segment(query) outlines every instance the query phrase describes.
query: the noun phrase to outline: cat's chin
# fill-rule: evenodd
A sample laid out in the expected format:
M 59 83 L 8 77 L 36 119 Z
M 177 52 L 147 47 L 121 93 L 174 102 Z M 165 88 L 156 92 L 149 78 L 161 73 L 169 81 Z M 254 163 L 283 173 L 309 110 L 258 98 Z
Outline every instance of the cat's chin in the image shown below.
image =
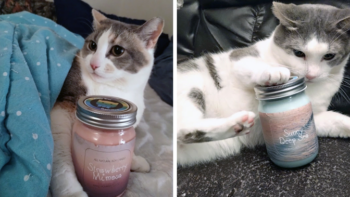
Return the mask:
M 90 73 L 91 78 L 95 81 L 98 82 L 104 82 L 108 81 L 106 78 L 102 77 L 96 73 L 94 72 L 95 73 Z
M 90 73 L 90 77 L 93 78 L 91 79 L 98 83 L 102 83 L 107 84 L 111 82 L 115 81 L 117 80 L 113 78 L 103 77 L 98 74 L 94 72 L 95 73 Z

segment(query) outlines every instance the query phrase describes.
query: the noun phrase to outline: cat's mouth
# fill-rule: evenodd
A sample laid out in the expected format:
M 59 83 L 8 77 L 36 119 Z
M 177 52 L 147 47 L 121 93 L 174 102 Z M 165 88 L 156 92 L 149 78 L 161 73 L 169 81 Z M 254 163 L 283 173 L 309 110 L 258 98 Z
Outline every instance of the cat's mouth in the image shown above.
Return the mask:
M 100 79 L 104 78 L 95 72 L 93 72 L 92 74 L 91 72 L 91 75 L 93 78 Z

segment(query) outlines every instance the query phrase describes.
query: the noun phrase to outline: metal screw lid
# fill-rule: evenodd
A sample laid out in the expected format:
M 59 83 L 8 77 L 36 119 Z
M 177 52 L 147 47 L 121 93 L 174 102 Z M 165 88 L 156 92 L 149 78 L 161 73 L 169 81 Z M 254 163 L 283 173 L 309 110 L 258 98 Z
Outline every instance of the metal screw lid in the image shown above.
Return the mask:
M 96 127 L 106 129 L 119 129 L 131 127 L 136 121 L 137 106 L 131 102 L 120 98 L 107 96 L 95 95 L 81 97 L 77 104 L 76 116 L 78 119 L 86 124 Z
M 274 86 L 257 86 L 253 89 L 255 89 L 256 96 L 258 100 L 268 100 L 281 98 L 293 95 L 305 90 L 307 87 L 305 83 L 305 79 L 303 77 L 293 76 L 292 76 L 287 83 Z

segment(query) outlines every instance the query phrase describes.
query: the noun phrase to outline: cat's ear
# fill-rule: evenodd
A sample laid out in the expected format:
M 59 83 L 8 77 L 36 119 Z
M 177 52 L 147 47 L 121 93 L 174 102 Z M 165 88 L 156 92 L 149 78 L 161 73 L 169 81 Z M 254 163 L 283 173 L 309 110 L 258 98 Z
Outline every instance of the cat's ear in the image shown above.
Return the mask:
M 350 31 L 350 9 L 343 9 L 338 12 L 338 14 L 337 21 L 335 23 L 336 27 L 343 32 L 347 32 Z
M 154 48 L 161 33 L 162 33 L 164 25 L 164 21 L 162 19 L 158 18 L 153 18 L 138 28 L 138 34 L 141 39 L 146 42 L 146 48 Z
M 106 17 L 102 14 L 96 10 L 94 9 L 92 9 L 93 23 L 93 25 L 95 29 L 99 27 L 102 20 L 104 20 L 108 18 Z
M 297 8 L 299 7 L 294 4 L 286 4 L 277 2 L 273 2 L 273 5 L 272 10 L 275 17 L 279 19 L 281 25 L 285 26 L 287 29 L 292 30 L 296 30 L 300 24 L 301 23 L 300 18 L 304 13 L 301 12 L 303 11 Z

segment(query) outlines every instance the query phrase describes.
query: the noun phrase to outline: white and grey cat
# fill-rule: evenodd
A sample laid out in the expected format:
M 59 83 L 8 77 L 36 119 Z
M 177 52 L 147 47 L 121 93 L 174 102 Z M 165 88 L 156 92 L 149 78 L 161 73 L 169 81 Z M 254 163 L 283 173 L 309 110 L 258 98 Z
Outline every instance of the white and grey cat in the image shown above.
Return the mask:
M 344 68 L 349 57 L 350 47 L 350 9 L 339 9 L 328 5 L 308 4 L 301 5 L 285 4 L 274 2 L 272 7 L 274 15 L 279 19 L 280 23 L 272 33 L 270 37 L 246 48 L 236 49 L 221 53 L 207 55 L 178 65 L 177 73 L 177 96 L 178 100 L 177 111 L 177 159 L 179 165 L 190 165 L 214 160 L 238 153 L 244 147 L 253 147 L 264 142 L 262 135 L 262 130 L 258 115 L 258 101 L 256 100 L 253 87 L 257 85 L 269 85 L 285 83 L 291 75 L 306 77 L 308 87 L 306 92 L 311 100 L 318 136 L 345 137 L 350 137 L 350 118 L 340 113 L 327 110 L 333 96 L 339 89 L 343 78 Z
M 54 140 L 54 149 L 52 175 L 50 189 L 54 197 L 59 196 L 73 196 L 80 197 L 87 196 L 77 179 L 72 161 L 71 152 L 71 133 L 72 125 L 75 120 L 75 114 L 76 103 L 81 96 L 90 95 L 106 95 L 120 97 L 130 101 L 136 104 L 138 108 L 137 117 L 137 121 L 134 125 L 135 128 L 140 121 L 145 108 L 144 101 L 144 90 L 151 72 L 154 60 L 154 50 L 158 39 L 163 29 L 163 20 L 156 18 L 151 19 L 141 26 L 130 25 L 109 19 L 95 10 L 92 11 L 94 22 L 94 32 L 88 36 L 82 49 L 77 53 L 59 96 L 54 107 L 51 112 L 51 127 Z M 150 165 L 144 158 L 134 155 L 131 168 L 133 171 L 146 172 L 150 171 Z

